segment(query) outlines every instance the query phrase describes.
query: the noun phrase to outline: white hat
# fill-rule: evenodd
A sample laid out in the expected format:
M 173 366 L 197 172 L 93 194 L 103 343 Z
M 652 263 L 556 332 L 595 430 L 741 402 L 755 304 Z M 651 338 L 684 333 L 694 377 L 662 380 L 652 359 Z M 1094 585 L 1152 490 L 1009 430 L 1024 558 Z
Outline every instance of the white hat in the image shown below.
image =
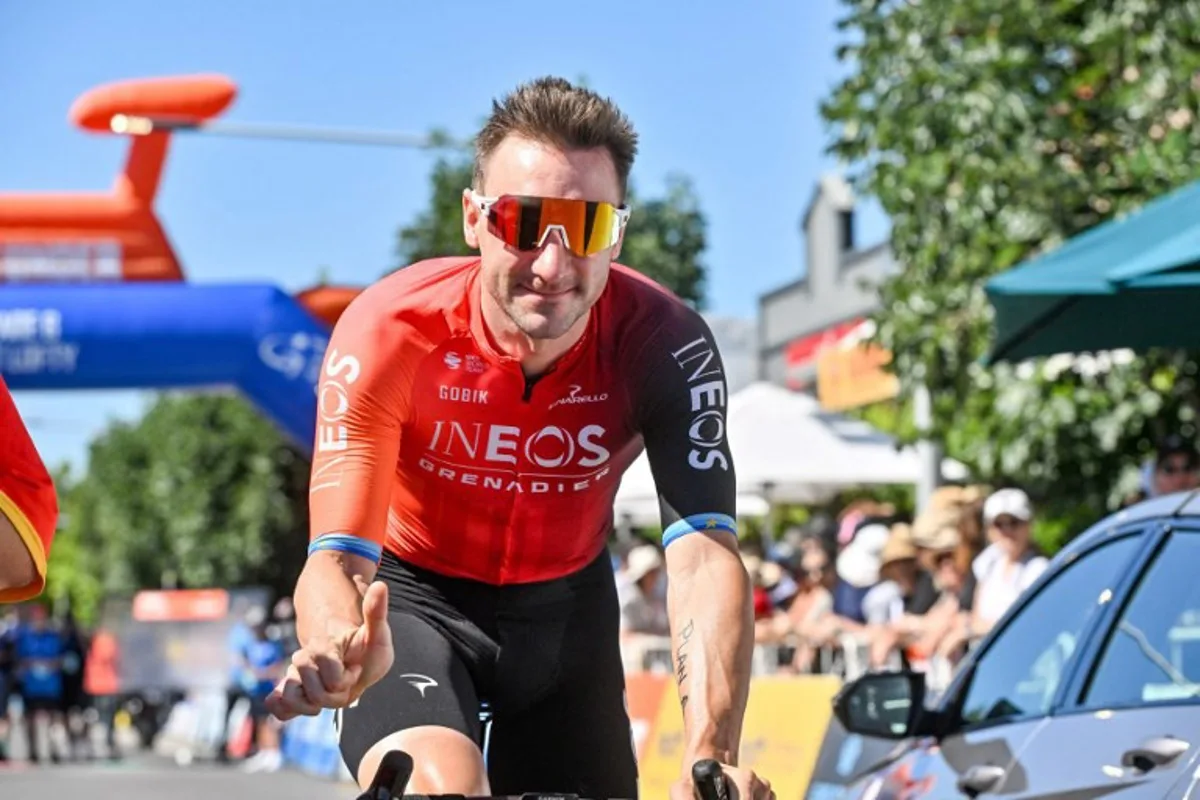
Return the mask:
M 837 557 L 836 568 L 839 577 L 851 585 L 860 588 L 865 588 L 878 583 L 883 549 L 891 534 L 889 528 L 884 524 L 873 523 L 862 526 L 855 534 L 853 539 Z
M 651 544 L 635 546 L 628 554 L 626 561 L 625 575 L 634 582 L 638 581 L 650 572 L 663 566 L 663 559 L 658 549 Z
M 984 524 L 990 525 L 1000 516 L 1009 515 L 1026 522 L 1032 520 L 1033 512 L 1028 494 L 1018 488 L 1000 489 L 985 500 L 983 511 Z

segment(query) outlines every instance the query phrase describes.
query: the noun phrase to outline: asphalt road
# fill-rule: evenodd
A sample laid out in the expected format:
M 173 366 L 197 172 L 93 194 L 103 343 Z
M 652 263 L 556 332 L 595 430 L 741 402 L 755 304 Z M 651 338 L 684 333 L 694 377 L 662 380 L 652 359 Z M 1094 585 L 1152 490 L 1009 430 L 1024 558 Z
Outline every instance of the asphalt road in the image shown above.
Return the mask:
M 286 770 L 272 774 L 245 774 L 236 767 L 197 765 L 181 768 L 168 761 L 151 757 L 138 757 L 123 762 L 48 766 L 31 766 L 19 761 L 10 765 L 0 764 L 0 797 L 4 800 L 172 800 L 310 800 L 353 800 L 357 793 L 354 787 Z

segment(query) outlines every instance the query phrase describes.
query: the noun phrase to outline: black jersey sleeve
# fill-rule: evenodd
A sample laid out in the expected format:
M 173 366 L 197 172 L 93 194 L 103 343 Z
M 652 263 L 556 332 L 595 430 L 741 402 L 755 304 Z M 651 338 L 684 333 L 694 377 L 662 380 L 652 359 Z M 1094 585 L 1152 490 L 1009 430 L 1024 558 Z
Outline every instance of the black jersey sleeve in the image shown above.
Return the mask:
M 728 390 L 724 366 L 708 324 L 697 312 L 682 306 L 669 315 L 646 340 L 634 365 L 639 375 L 635 414 L 657 489 L 663 528 L 663 545 L 696 530 L 725 531 L 737 536 L 735 469 L 726 434 L 727 424 Z

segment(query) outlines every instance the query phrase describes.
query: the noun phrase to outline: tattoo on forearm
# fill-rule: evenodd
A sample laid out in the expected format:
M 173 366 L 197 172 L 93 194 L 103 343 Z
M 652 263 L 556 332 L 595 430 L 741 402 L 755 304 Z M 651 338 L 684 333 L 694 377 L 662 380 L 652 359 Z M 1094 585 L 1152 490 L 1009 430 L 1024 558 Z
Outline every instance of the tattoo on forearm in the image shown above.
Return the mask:
M 676 649 L 676 674 L 677 684 L 681 690 L 688 675 L 688 654 L 685 649 L 694 632 L 694 621 L 690 620 L 679 631 L 679 643 Z M 687 694 L 681 694 L 681 707 L 685 710 L 689 699 Z

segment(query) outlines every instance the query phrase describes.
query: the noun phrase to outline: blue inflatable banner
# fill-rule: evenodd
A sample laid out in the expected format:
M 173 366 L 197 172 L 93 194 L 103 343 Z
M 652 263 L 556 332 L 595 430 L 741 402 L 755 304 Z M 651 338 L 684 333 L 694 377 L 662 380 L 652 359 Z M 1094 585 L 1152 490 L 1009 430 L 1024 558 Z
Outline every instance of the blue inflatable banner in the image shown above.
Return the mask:
M 0 290 L 0 374 L 12 389 L 91 389 L 236 387 L 305 452 L 311 454 L 316 414 L 316 385 L 330 331 L 278 287 L 269 285 L 197 285 L 180 283 L 96 285 L 11 285 Z

